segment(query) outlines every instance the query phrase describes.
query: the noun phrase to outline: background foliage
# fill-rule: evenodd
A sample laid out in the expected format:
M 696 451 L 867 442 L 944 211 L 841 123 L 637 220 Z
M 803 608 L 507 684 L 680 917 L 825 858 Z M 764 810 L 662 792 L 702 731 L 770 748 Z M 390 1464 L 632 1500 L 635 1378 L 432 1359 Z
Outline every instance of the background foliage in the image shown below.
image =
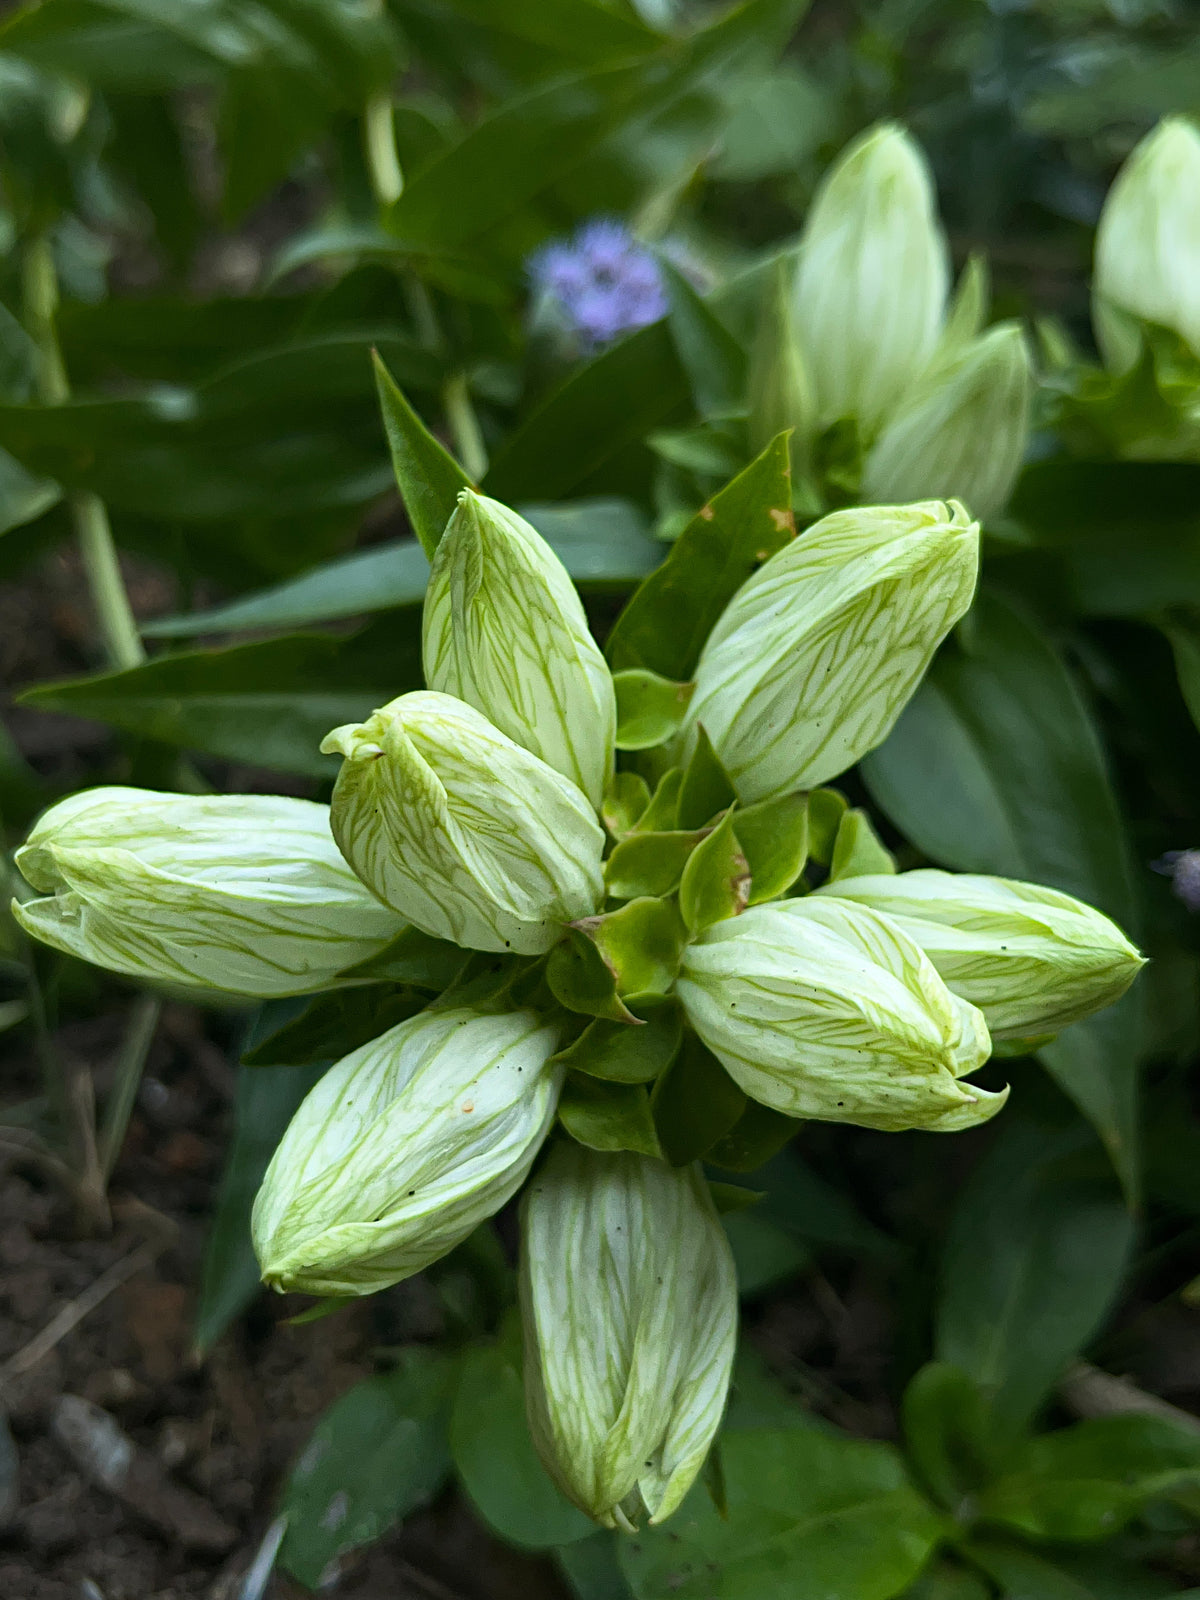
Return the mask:
M 1200 837 L 1200 457 L 1193 443 L 1146 449 L 1164 403 L 1153 372 L 1103 394 L 1087 372 L 1090 241 L 1113 170 L 1157 115 L 1200 110 L 1200 17 L 1182 0 L 824 0 L 745 0 L 732 8 L 633 0 L 46 0 L 8 13 L 0 41 L 0 573 L 16 586 L 74 556 L 106 512 L 140 611 L 141 644 L 107 625 L 25 682 L 0 753 L 0 806 L 11 844 L 45 803 L 80 783 L 123 781 L 171 788 L 256 786 L 324 796 L 332 768 L 319 737 L 419 682 L 417 610 L 428 569 L 420 535 L 444 496 L 398 501 L 392 464 L 444 471 L 408 404 L 486 491 L 527 511 L 583 587 L 600 633 L 702 500 L 743 464 L 746 365 L 772 256 L 796 234 L 819 174 L 848 139 L 879 117 L 903 118 L 930 153 L 957 262 L 981 250 L 991 263 L 995 311 L 1044 329 L 1045 376 L 1029 460 L 1006 516 L 989 529 L 981 597 L 890 739 L 861 765 L 848 798 L 873 802 L 904 865 L 925 862 L 1046 881 L 1096 903 L 1134 933 L 1154 960 L 1129 999 L 1028 1059 L 1003 1063 L 1015 1091 L 1000 1121 L 954 1143 L 816 1125 L 747 1180 L 769 1198 L 729 1217 L 750 1332 L 720 1455 L 725 1504 L 698 1488 L 669 1529 L 618 1544 L 568 1508 L 541 1473 L 524 1430 L 505 1244 L 489 1227 L 433 1276 L 452 1330 L 444 1345 L 397 1348 L 327 1412 L 279 1493 L 282 1567 L 307 1586 L 453 1479 L 483 1522 L 517 1547 L 550 1552 L 579 1600 L 846 1596 L 846 1600 L 1148 1600 L 1199 1585 L 1200 1428 L 1155 1406 L 1155 1386 L 1186 1406 L 1200 1398 L 1194 1278 L 1200 1227 L 1191 1069 L 1200 1043 L 1200 937 L 1152 862 Z M 327 1056 L 330 1029 L 379 1020 L 327 1016 L 320 1002 L 212 1018 L 213 1034 L 240 1052 L 235 1124 L 196 1310 L 197 1344 L 211 1349 L 256 1293 L 246 1209 L 277 1136 Z M 590 354 L 532 313 L 525 264 L 530 251 L 594 214 L 621 214 L 690 269 L 668 275 L 669 316 Z M 63 1020 L 131 1002 L 64 960 L 33 956 L 7 929 L 0 1018 L 47 1047 Z M 692 662 L 668 568 L 624 618 L 614 660 L 685 677 Z M 26 751 L 31 709 L 89 718 L 113 731 L 82 758 Z M 17 1077 L 10 1127 L 44 1156 L 65 1126 Z M 834 1355 L 863 1317 L 881 1320 L 883 1356 L 866 1376 Z M 111 1168 L 139 1069 L 136 1048 L 97 1136 Z M 751 484 L 729 525 L 749 529 L 770 500 Z M 1055 367 L 1048 318 L 1086 355 Z M 382 426 L 371 349 L 403 393 L 385 380 Z

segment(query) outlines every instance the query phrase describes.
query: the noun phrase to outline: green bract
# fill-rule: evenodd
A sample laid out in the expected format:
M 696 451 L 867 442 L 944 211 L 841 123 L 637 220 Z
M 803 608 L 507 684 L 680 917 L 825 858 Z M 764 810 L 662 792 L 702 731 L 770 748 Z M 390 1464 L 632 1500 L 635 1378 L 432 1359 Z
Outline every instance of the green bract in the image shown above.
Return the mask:
M 497 729 L 473 707 L 442 693 L 418 692 L 395 699 L 364 723 L 332 731 L 321 747 L 345 756 L 331 805 L 333 832 L 347 860 L 380 898 L 422 930 L 474 949 L 534 954 L 545 951 L 560 938 L 564 924 L 595 911 L 603 894 L 601 867 L 603 833 L 590 804 L 574 784 Z
M 697 671 L 697 687 L 684 721 L 693 744 L 698 727 L 704 727 L 743 802 L 756 801 L 823 784 L 880 743 L 890 730 L 944 636 L 970 605 L 978 572 L 979 528 L 960 504 L 932 502 L 909 506 L 861 508 L 832 513 L 776 554 L 743 584 L 708 638 Z
M 483 712 L 496 727 L 573 781 L 598 808 L 612 767 L 616 709 L 612 676 L 588 628 L 580 599 L 556 554 L 525 520 L 501 504 L 464 490 L 435 555 L 424 608 L 423 637 L 424 672 L 429 688 L 455 696 Z
M 1110 918 L 1066 894 L 1041 886 L 992 877 L 926 869 L 895 875 L 876 875 L 839 880 L 820 891 L 822 895 L 855 902 L 883 913 L 925 951 L 950 989 L 982 1010 L 994 1038 L 1027 1038 L 1056 1031 L 1120 999 L 1145 961 Z
M 1182 117 L 1165 118 L 1135 149 L 1123 167 L 1106 199 L 1096 236 L 1093 314 L 1098 341 L 1109 366 L 1120 372 L 1136 363 L 1141 342 L 1135 319 L 1173 329 L 1200 357 L 1200 132 Z
M 984 1064 L 991 1047 L 981 1012 L 952 995 L 926 955 L 895 922 L 861 905 L 835 900 L 810 898 L 751 910 L 707 930 L 686 951 L 678 989 L 690 1023 L 749 1096 L 791 1116 L 847 1122 L 892 1131 L 915 1127 L 938 1131 L 957 1130 L 988 1119 L 1000 1109 L 1008 1092 L 992 1093 L 958 1081 Z
M 554 1116 L 561 1071 L 549 1063 L 558 1041 L 557 1030 L 531 1010 L 496 1016 L 471 1009 L 432 1009 L 403 1022 L 333 1066 L 304 1100 L 274 1155 L 253 1210 L 253 1235 L 265 1282 L 282 1291 L 298 1290 L 327 1295 L 366 1295 L 419 1271 L 451 1249 L 506 1202 L 522 1183 Z
M 404 924 L 350 872 L 331 835 L 328 808 L 300 799 L 260 796 L 189 797 L 114 786 L 81 792 L 46 811 L 15 858 L 29 884 L 47 898 L 13 903 L 14 915 L 29 934 L 70 954 L 139 979 L 207 986 L 244 995 L 268 997 L 303 993 L 330 985 L 341 971 L 377 953 Z
M 526 1358 L 526 1399 L 531 1432 L 546 1468 L 571 1500 L 605 1526 L 636 1526 L 644 1514 L 657 1523 L 674 1512 L 701 1468 L 724 1410 L 737 1329 L 736 1279 L 730 1249 L 698 1168 L 671 1169 L 662 1161 L 630 1153 L 600 1154 L 563 1141 L 555 1148 L 529 1188 L 524 1202 L 521 1286 Z

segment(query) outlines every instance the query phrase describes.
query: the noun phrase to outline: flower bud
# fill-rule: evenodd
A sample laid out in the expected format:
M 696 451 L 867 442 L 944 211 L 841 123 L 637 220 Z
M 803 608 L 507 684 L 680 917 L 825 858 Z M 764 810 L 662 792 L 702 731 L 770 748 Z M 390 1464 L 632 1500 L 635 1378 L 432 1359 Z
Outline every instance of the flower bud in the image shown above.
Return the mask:
M 707 640 L 697 671 L 697 686 L 684 723 L 692 746 L 702 724 L 744 803 L 750 803 L 818 786 L 835 777 L 883 740 L 918 683 L 940 641 L 971 604 L 978 567 L 979 529 L 959 503 L 926 502 L 914 505 L 853 508 L 828 515 L 772 557 L 742 585 Z
M 980 1011 L 951 994 L 926 955 L 902 928 L 880 913 L 845 900 L 813 896 L 758 907 L 708 929 L 686 951 L 677 991 L 695 1030 L 749 1097 L 791 1116 L 850 1123 L 892 1132 L 910 1128 L 951 1132 L 986 1120 L 999 1110 L 1008 1092 L 994 1093 L 958 1081 L 986 1061 L 991 1045 Z
M 138 979 L 205 986 L 262 998 L 309 992 L 332 984 L 339 972 L 377 953 L 404 924 L 363 885 L 341 858 L 331 832 L 329 808 L 306 800 L 264 796 L 180 796 L 116 786 L 81 792 L 52 807 L 37 823 L 15 861 L 30 885 L 46 898 L 13 904 L 14 915 L 30 936 L 97 965 Z
M 997 1038 L 1027 1038 L 1056 1031 L 1116 1001 L 1127 989 L 1145 961 L 1109 917 L 1064 893 L 1039 885 L 993 877 L 924 869 L 891 876 L 875 875 L 839 880 L 819 893 L 870 907 L 886 916 L 924 950 L 949 988 L 983 1012 L 990 1032 Z
M 1200 132 L 1181 116 L 1164 119 L 1133 151 L 1119 173 L 1106 200 L 1097 230 L 1093 312 L 1097 338 L 1108 365 L 1117 372 L 1129 369 L 1137 359 L 1141 340 L 1131 318 L 1173 329 L 1200 357 Z
M 564 924 L 595 912 L 603 896 L 601 861 L 605 835 L 591 806 L 578 787 L 498 730 L 479 711 L 448 695 L 425 691 L 400 696 L 359 725 L 346 725 L 329 733 L 321 748 L 345 755 L 332 800 L 333 833 L 347 860 L 387 905 L 425 932 L 474 949 L 538 954 L 557 942 Z
M 543 1463 L 565 1495 L 599 1523 L 631 1529 L 644 1513 L 656 1524 L 674 1512 L 700 1471 L 723 1413 L 737 1336 L 736 1276 L 731 1252 L 698 1167 L 675 1169 L 654 1158 L 628 1152 L 600 1154 L 564 1140 L 553 1149 L 524 1200 L 521 1289 L 525 1344 L 525 1388 L 530 1431 Z
M 867 501 L 893 503 L 952 495 L 964 501 L 974 515 L 987 519 L 1004 507 L 1023 462 L 1034 381 L 1030 353 L 1020 324 L 1012 322 L 996 326 L 974 341 L 946 367 L 935 366 L 892 415 L 865 460 L 861 497 Z
M 322 1077 L 297 1110 L 268 1167 L 253 1209 L 252 1234 L 264 1280 L 279 1291 L 351 1296 L 371 1294 L 423 1269 L 452 1249 L 509 1200 L 524 1180 L 554 1117 L 562 1070 L 549 1063 L 558 1043 L 557 1030 L 528 1010 L 503 1015 L 434 1007 L 399 1024 L 338 1062 Z
M 796 325 L 821 427 L 851 416 L 858 420 L 861 434 L 868 438 L 924 368 L 938 341 L 949 287 L 948 250 L 936 214 L 932 178 L 921 150 L 904 130 L 893 123 L 872 128 L 844 152 L 822 182 L 806 222 L 795 284 Z
M 424 606 L 423 641 L 424 671 L 428 688 L 458 697 L 485 714 L 495 726 L 581 788 L 598 810 L 613 763 L 616 710 L 611 673 L 589 629 L 579 596 L 556 554 L 529 523 L 500 503 L 465 490 L 434 555 Z

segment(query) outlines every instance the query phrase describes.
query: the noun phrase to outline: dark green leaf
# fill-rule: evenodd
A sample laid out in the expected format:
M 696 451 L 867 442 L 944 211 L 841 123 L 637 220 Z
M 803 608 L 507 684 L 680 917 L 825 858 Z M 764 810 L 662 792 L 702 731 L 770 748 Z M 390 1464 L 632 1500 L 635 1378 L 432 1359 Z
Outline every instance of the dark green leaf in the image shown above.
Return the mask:
M 559 1120 L 568 1133 L 580 1144 L 598 1151 L 632 1151 L 655 1157 L 662 1155 L 651 1110 L 649 1094 L 643 1084 L 607 1082 L 581 1074 L 567 1079 L 563 1087 L 558 1106 Z
M 919 1482 L 951 1514 L 974 1511 L 974 1499 L 994 1475 L 985 1402 L 976 1384 L 960 1368 L 941 1362 L 928 1362 L 911 1378 L 903 1397 L 903 1421 L 908 1454 Z
M 374 361 L 379 400 L 396 480 L 414 531 L 427 556 L 431 557 L 455 508 L 458 496 L 472 481 L 434 437 L 410 405 L 377 354 Z
M 702 828 L 733 803 L 735 796 L 732 784 L 713 748 L 706 732 L 702 726 L 698 730 L 695 748 L 682 777 L 679 789 L 676 826 L 687 829 Z
M 624 1083 L 643 1083 L 651 1081 L 669 1066 L 678 1051 L 682 1034 L 682 1023 L 678 1002 L 670 996 L 630 996 L 630 1011 L 646 1024 L 640 1027 L 598 1019 L 589 1024 L 577 1039 L 556 1058 L 569 1069 L 611 1082 Z
M 656 1083 L 652 1101 L 655 1125 L 664 1154 L 673 1165 L 682 1166 L 707 1154 L 738 1120 L 746 1106 L 746 1098 L 717 1059 L 692 1032 L 685 1030 L 680 1051 L 671 1067 Z
M 735 816 L 732 807 L 722 820 L 692 851 L 684 868 L 679 890 L 679 908 L 690 933 L 694 936 L 715 923 L 739 915 L 747 906 L 750 887 L 749 868 L 735 831 Z
M 690 680 L 708 634 L 738 588 L 760 565 L 795 536 L 787 439 L 781 436 L 701 509 L 674 545 L 665 563 L 642 584 L 615 625 L 606 647 L 614 669 L 646 667 L 674 680 Z
M 620 1569 L 618 1555 L 622 1535 L 597 1530 L 588 1538 L 565 1547 L 557 1553 L 559 1564 L 577 1600 L 633 1600 L 633 1595 Z
M 546 967 L 546 980 L 551 991 L 559 1003 L 571 1011 L 631 1026 L 636 1025 L 636 1020 L 618 995 L 616 972 L 586 932 L 576 928 L 569 928 L 564 939 L 551 950 Z
M 696 409 L 702 417 L 724 417 L 736 412 L 745 405 L 747 357 L 744 350 L 708 301 L 702 298 L 690 281 L 667 260 L 660 263 L 670 302 L 669 325 L 681 363 L 687 375 Z
M 830 869 L 839 831 L 849 803 L 839 791 L 829 788 L 818 788 L 808 795 L 809 848 L 812 859 L 820 865 Z
M 621 750 L 634 751 L 651 748 L 664 743 L 675 734 L 682 720 L 695 685 L 674 682 L 644 669 L 631 669 L 613 674 L 617 703 L 617 724 L 616 747 Z
M 756 1171 L 794 1137 L 800 1126 L 799 1121 L 753 1100 L 747 1100 L 741 1114 L 725 1134 L 707 1150 L 707 1158 L 713 1165 L 731 1171 Z
M 456 1470 L 471 1501 L 486 1523 L 508 1542 L 527 1548 L 543 1549 L 585 1538 L 595 1530 L 592 1522 L 565 1500 L 544 1470 L 533 1447 L 526 1422 L 518 1340 L 469 1348 L 462 1359 L 450 1425 L 450 1444 Z
M 243 1055 L 243 1064 L 252 1067 L 304 1066 L 337 1060 L 423 1009 L 430 996 L 417 990 L 387 985 L 376 986 L 336 991 L 315 996 L 297 1016 L 260 1041 Z
M 450 1472 L 448 1413 L 455 1366 L 445 1355 L 420 1347 L 411 1347 L 393 1371 L 356 1384 L 324 1414 L 294 1466 L 283 1494 L 281 1509 L 288 1520 L 278 1564 L 311 1589 L 319 1587 L 342 1554 L 379 1539 L 396 1520 L 430 1501 Z
M 405 927 L 381 952 L 347 971 L 343 977 L 370 982 L 388 981 L 411 985 L 440 993 L 458 979 L 470 958 L 470 953 L 450 942 L 425 933 L 414 927 Z
M 770 1218 L 755 1211 L 741 1210 L 723 1215 L 722 1220 L 733 1251 L 740 1294 L 744 1297 L 754 1296 L 793 1278 L 810 1267 L 812 1258 L 808 1250 Z
M 794 793 L 739 809 L 736 816 L 736 833 L 751 872 L 749 904 L 754 905 L 780 897 L 796 882 L 804 868 L 808 852 L 808 795 Z
M 941 1522 L 906 1480 L 899 1456 L 891 1446 L 860 1441 L 803 1428 L 729 1430 L 721 1441 L 730 1512 L 723 1520 L 702 1489 L 694 1490 L 667 1528 L 646 1531 L 621 1546 L 622 1565 L 638 1600 L 759 1600 L 784 1593 L 793 1600 L 891 1600 L 916 1576 L 942 1534 Z

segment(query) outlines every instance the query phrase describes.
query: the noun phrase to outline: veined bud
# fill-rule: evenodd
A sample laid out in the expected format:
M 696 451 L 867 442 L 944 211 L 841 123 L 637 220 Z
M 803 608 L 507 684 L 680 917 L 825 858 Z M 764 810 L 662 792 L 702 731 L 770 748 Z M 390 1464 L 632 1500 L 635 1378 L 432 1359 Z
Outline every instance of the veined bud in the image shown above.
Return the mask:
M 334 729 L 320 747 L 346 757 L 335 787 L 331 813 L 334 836 L 350 864 L 383 901 L 422 930 L 473 949 L 539 954 L 554 945 L 566 923 L 595 912 L 603 896 L 601 860 L 605 836 L 590 803 L 576 785 L 498 730 L 479 711 L 448 695 L 425 691 L 400 696 L 361 724 Z
M 945 367 L 934 366 L 889 419 L 865 460 L 861 495 L 868 501 L 894 503 L 930 497 L 954 496 L 965 502 L 973 514 L 986 520 L 1005 505 L 1024 459 L 1034 381 L 1030 352 L 1020 324 L 1011 322 L 991 328 Z
M 1052 1033 L 1118 1000 L 1145 962 L 1115 923 L 1098 911 L 1064 893 L 1038 885 L 994 877 L 923 869 L 890 876 L 876 875 L 840 880 L 819 893 L 870 907 L 886 916 L 924 950 L 950 989 L 982 1010 L 993 1038 L 1025 1038 Z
M 696 689 L 684 721 L 691 745 L 702 724 L 744 803 L 822 785 L 884 740 L 944 636 L 970 605 L 978 572 L 979 528 L 959 503 L 851 508 L 827 516 L 777 553 L 743 584 L 709 636 L 698 665 Z
M 556 554 L 528 522 L 498 502 L 465 489 L 438 546 L 424 603 L 423 640 L 424 671 L 428 688 L 458 697 L 485 714 L 496 727 L 575 783 L 598 810 L 613 763 L 616 710 L 612 678 L 601 651 L 592 636 L 578 594 Z
M 179 796 L 120 786 L 83 791 L 53 806 L 38 822 L 15 858 L 22 875 L 44 898 L 13 904 L 14 915 L 30 936 L 96 965 L 147 981 L 200 985 L 262 998 L 303 993 L 330 985 L 341 971 L 375 954 L 402 928 L 402 921 L 360 882 L 339 853 L 330 829 L 330 809 L 306 800 L 263 796 Z
M 854 416 L 867 439 L 924 368 L 938 341 L 949 287 L 948 247 L 936 216 L 933 180 L 922 152 L 903 128 L 883 123 L 864 134 L 843 153 L 822 182 L 805 225 L 795 286 L 795 320 L 821 426 Z
M 500 1014 L 435 1007 L 401 1023 L 341 1060 L 322 1077 L 296 1112 L 268 1168 L 253 1209 L 252 1233 L 264 1280 L 279 1291 L 334 1295 L 369 1295 L 423 1269 L 449 1251 L 509 1200 L 524 1180 L 554 1117 L 562 1071 L 549 1063 L 558 1042 L 557 1030 L 531 1011 Z
M 980 1011 L 951 993 L 925 954 L 903 929 L 880 913 L 849 901 L 813 896 L 754 908 L 706 930 L 686 951 L 677 990 L 692 1026 L 744 1091 L 755 1100 L 791 1116 L 850 1123 L 885 1130 L 955 1131 L 989 1119 L 1007 1097 L 959 1081 L 982 1065 L 991 1051 L 987 1029 Z
M 1140 337 L 1132 318 L 1173 329 L 1200 357 L 1200 132 L 1182 117 L 1168 117 L 1140 142 L 1122 167 L 1105 202 L 1096 236 L 1093 311 L 1096 335 L 1107 364 L 1118 373 L 1131 367 L 1139 355 Z
M 731 1251 L 698 1168 L 674 1169 L 659 1160 L 627 1152 L 599 1154 L 564 1140 L 553 1150 L 524 1199 L 521 1280 L 527 1410 L 532 1437 L 548 1471 L 570 1500 L 602 1525 L 632 1529 L 645 1513 L 654 1524 L 675 1511 L 699 1472 L 723 1414 L 736 1338 L 737 1310 L 736 1276 Z

